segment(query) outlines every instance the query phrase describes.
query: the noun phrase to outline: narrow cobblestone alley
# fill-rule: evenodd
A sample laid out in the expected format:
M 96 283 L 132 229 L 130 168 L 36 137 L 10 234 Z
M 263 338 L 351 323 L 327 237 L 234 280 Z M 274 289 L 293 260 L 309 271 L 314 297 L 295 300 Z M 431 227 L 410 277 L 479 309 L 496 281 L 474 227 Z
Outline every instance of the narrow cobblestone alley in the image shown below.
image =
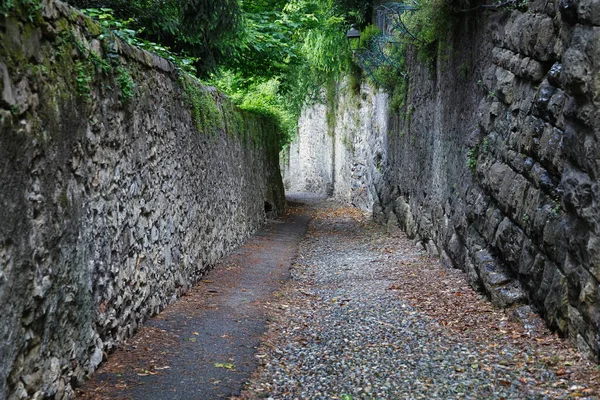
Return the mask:
M 597 398 L 598 370 L 567 345 L 566 341 L 548 332 L 539 318 L 527 307 L 505 310 L 496 309 L 482 296 L 469 289 L 462 271 L 443 267 L 438 259 L 428 257 L 419 246 L 399 232 L 387 232 L 359 210 L 313 196 L 292 194 L 290 212 L 284 222 L 274 222 L 232 256 L 215 268 L 190 294 L 147 323 L 138 335 L 112 356 L 80 394 L 81 398 L 182 399 L 270 398 L 275 399 L 516 399 Z M 303 240 L 297 244 L 309 217 L 311 221 Z M 291 279 L 280 286 L 291 264 Z M 298 248 L 294 263 L 290 255 Z M 270 320 L 265 334 L 267 315 Z

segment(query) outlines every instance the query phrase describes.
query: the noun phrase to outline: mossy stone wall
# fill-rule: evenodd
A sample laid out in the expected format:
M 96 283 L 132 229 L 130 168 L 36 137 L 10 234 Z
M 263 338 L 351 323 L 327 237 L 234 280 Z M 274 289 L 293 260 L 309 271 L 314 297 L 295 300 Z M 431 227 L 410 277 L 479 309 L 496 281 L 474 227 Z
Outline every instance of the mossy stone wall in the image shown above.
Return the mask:
M 266 118 L 239 111 L 223 95 L 179 74 L 170 62 L 122 42 L 64 3 L 47 0 L 39 10 L 18 9 L 14 17 L 0 17 L 0 260 L 0 398 L 71 398 L 75 387 L 99 365 L 105 354 L 134 333 L 142 321 L 165 307 L 192 286 L 219 258 L 230 252 L 269 217 L 276 217 L 285 205 L 278 163 L 279 135 L 275 124 Z

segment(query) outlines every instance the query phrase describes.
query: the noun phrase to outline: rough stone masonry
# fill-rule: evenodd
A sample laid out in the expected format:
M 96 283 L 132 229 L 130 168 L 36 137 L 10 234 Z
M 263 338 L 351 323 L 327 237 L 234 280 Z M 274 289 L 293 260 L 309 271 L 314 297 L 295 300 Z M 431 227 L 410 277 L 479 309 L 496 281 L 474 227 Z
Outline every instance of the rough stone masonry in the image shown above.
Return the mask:
M 436 66 L 430 69 L 408 54 L 409 87 L 405 109 L 389 112 L 385 95 L 363 85 L 361 95 L 352 94 L 345 81 L 339 85 L 338 112 L 332 135 L 328 136 L 325 105 L 318 105 L 304 111 L 298 140 L 290 147 L 285 166 L 284 182 L 293 190 L 301 190 L 308 181 L 312 188 L 327 188 L 338 197 L 374 211 L 375 218 L 391 226 L 398 225 L 412 237 L 418 237 L 431 253 L 440 255 L 443 261 L 465 271 L 473 287 L 488 293 L 494 304 L 504 307 L 519 303 L 532 303 L 552 328 L 566 336 L 593 360 L 600 359 L 600 0 L 533 0 L 518 9 L 474 10 L 460 15 L 439 54 Z M 329 143 L 326 147 L 316 148 L 309 143 Z M 330 162 L 317 164 L 323 158 Z
M 187 290 L 214 262 L 233 249 L 264 222 L 267 211 L 272 217 L 282 210 L 284 198 L 278 163 L 278 131 L 270 121 L 239 111 L 222 95 L 179 74 L 171 63 L 122 42 L 64 3 L 46 0 L 41 10 L 16 9 L 13 16 L 0 20 L 0 399 L 71 398 L 75 387 L 98 366 L 106 353 L 133 334 L 143 320 L 156 313 Z

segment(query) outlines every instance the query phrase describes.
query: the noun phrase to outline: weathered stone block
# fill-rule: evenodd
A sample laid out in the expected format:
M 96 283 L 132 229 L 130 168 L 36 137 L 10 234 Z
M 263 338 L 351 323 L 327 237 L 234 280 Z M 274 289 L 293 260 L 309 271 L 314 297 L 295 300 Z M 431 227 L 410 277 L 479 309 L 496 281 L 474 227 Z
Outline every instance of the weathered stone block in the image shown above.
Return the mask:
M 563 200 L 567 208 L 575 211 L 578 215 L 586 220 L 591 226 L 598 226 L 598 208 L 595 202 L 595 193 L 598 189 L 598 182 L 592 180 L 589 175 L 569 165 L 565 170 L 560 185 L 563 192 Z
M 546 319 L 552 328 L 556 329 L 560 332 L 567 333 L 569 320 L 568 319 L 568 295 L 567 278 L 557 269 L 550 273 L 552 274 L 552 280 L 549 284 L 547 294 L 544 300 L 544 308 L 546 311 Z M 546 269 L 548 266 L 553 264 L 547 264 Z M 544 277 L 546 278 L 546 273 L 544 273 Z
M 600 281 L 600 237 L 595 233 L 591 233 L 587 245 L 587 251 L 589 255 L 590 261 L 590 271 L 597 280 Z
M 557 176 L 561 176 L 564 166 L 563 141 L 563 132 L 559 129 L 553 127 L 549 125 L 546 125 L 539 143 L 540 145 L 538 154 L 540 162 L 553 174 Z
M 469 283 L 474 289 L 478 291 L 483 292 L 485 289 L 484 285 L 479 274 L 479 271 L 472 259 L 469 252 L 467 250 L 465 260 L 465 269 Z
M 519 268 L 518 272 L 520 275 L 525 277 L 525 280 L 530 290 L 535 289 L 541 280 L 544 269 L 544 266 L 547 260 L 540 252 L 538 248 L 528 239 L 523 243 L 523 248 L 519 262 Z
M 597 44 L 600 39 L 600 28 L 594 27 L 577 25 L 573 30 L 570 44 L 563 57 L 563 69 L 562 80 L 566 88 L 573 94 L 586 96 L 590 100 L 594 99 L 597 95 L 598 89 L 598 78 L 596 73 L 599 62 L 597 61 L 600 54 L 600 45 Z
M 501 211 L 494 206 L 490 206 L 487 211 L 485 216 L 483 230 L 480 232 L 485 239 L 488 243 L 492 243 L 496 234 L 497 229 L 504 217 Z
M 582 51 L 575 48 L 570 48 L 564 53 L 563 64 L 563 71 L 562 78 L 564 86 L 574 93 L 577 94 L 585 94 L 589 91 L 592 69 L 587 57 Z
M 516 304 L 522 304 L 527 301 L 527 297 L 522 287 L 521 283 L 517 280 L 512 280 L 511 282 L 499 287 L 491 292 L 492 302 L 497 306 L 502 308 L 506 308 L 512 306 Z
M 514 51 L 534 58 L 541 61 L 546 61 L 554 59 L 556 55 L 554 51 L 556 40 L 552 18 L 539 14 L 531 14 L 514 11 L 506 25 L 505 46 Z
M 7 68 L 4 63 L 0 63 L 0 91 L 2 95 L 1 100 L 0 106 L 7 107 L 13 107 L 16 103 L 15 96 L 14 98 L 11 79 Z
M 512 104 L 515 98 L 515 76 L 513 73 L 502 68 L 498 68 L 496 71 L 497 91 L 497 95 L 500 100 L 507 104 Z
M 577 16 L 581 22 L 597 26 L 600 26 L 600 0 L 579 0 L 577 6 Z
M 508 218 L 504 218 L 498 227 L 493 243 L 493 246 L 498 249 L 502 257 L 503 262 L 510 266 L 514 270 L 518 270 L 518 263 L 520 256 L 523 243 L 525 236 L 522 230 L 514 224 Z
M 553 19 L 546 16 L 540 16 L 536 23 L 537 35 L 537 39 L 533 49 L 533 53 L 531 55 L 535 58 L 542 61 L 549 61 L 557 58 L 557 54 L 555 52 L 555 44 L 557 40 Z
M 585 339 L 583 335 L 578 334 L 576 340 L 577 344 L 577 348 L 583 353 L 583 355 L 594 362 L 599 363 L 600 359 L 598 355 L 598 350 L 591 346 L 587 340 Z M 596 344 L 596 348 L 600 347 Z
M 528 57 L 522 56 L 508 49 L 506 49 L 495 47 L 492 52 L 494 63 L 499 66 L 522 78 L 531 80 L 535 82 L 538 82 L 542 80 L 544 76 L 544 69 L 541 63 Z

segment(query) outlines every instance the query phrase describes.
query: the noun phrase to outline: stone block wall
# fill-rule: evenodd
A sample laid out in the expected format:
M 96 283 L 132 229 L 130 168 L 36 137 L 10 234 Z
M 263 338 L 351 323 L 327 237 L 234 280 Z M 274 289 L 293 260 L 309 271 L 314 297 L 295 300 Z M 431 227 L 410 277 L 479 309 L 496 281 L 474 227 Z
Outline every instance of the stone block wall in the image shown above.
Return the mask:
M 160 311 L 194 284 L 219 258 L 230 252 L 269 217 L 275 217 L 284 207 L 283 187 L 278 164 L 278 130 L 270 121 L 237 110 L 224 96 L 178 74 L 171 63 L 105 35 L 95 24 L 65 4 L 48 0 L 40 11 L 15 10 L 16 15 L 0 20 L 0 399 L 72 398 L 74 388 L 99 365 L 105 354 L 134 333 L 143 320 Z
M 535 307 L 553 329 L 566 336 L 593 360 L 600 361 L 600 239 L 600 166 L 598 162 L 600 151 L 600 3 L 595 0 L 536 0 L 517 10 L 477 10 L 461 15 L 438 54 L 436 66 L 425 66 L 412 54 L 407 55 L 409 82 L 406 107 L 400 112 L 383 110 L 386 101 L 377 102 L 373 93 L 363 84 L 363 98 L 353 106 L 340 107 L 334 138 L 341 142 L 343 113 L 353 114 L 358 134 L 352 138 L 353 151 L 333 169 L 360 171 L 338 177 L 333 193 L 358 205 L 353 188 L 362 186 L 371 195 L 374 217 L 391 227 L 397 225 L 424 244 L 431 253 L 440 256 L 445 263 L 464 270 L 472 286 L 488 294 L 495 304 L 504 307 L 527 302 Z M 340 104 L 352 94 L 341 89 Z M 384 123 L 376 124 L 378 114 L 385 114 Z

